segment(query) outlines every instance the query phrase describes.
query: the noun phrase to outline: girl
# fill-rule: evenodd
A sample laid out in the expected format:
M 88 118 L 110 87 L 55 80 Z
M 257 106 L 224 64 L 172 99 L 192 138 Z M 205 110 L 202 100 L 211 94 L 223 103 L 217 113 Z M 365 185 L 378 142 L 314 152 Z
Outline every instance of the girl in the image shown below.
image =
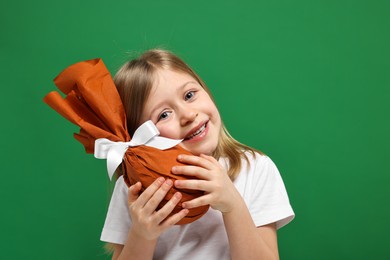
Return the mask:
M 207 87 L 197 74 L 178 57 L 165 50 L 149 50 L 139 57 L 123 65 L 114 77 L 115 84 L 121 97 L 127 116 L 127 124 L 130 135 L 145 121 L 152 120 L 162 136 L 174 139 L 183 139 L 181 145 L 195 155 L 180 155 L 177 160 L 187 165 L 172 167 L 172 173 L 197 178 L 176 181 L 160 178 L 140 194 L 142 184 L 138 183 L 127 188 L 122 175 L 117 179 L 100 240 L 110 243 L 115 259 L 279 259 L 276 230 L 291 221 L 294 216 L 283 182 L 277 169 L 271 159 L 259 152 L 238 142 L 230 136 L 223 124 L 219 113 Z M 180 201 L 182 195 L 177 192 L 166 205 L 157 211 L 157 207 L 172 186 L 180 189 L 199 190 L 204 191 L 204 196 L 182 203 L 183 210 L 170 216 L 173 209 Z M 210 204 L 210 210 L 200 219 L 187 225 L 174 225 L 187 214 L 189 209 Z

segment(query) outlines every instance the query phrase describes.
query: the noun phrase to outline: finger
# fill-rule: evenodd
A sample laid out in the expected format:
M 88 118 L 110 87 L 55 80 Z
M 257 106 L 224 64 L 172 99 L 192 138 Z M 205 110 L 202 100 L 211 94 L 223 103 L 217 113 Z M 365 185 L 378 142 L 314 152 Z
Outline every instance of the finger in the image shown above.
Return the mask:
M 164 230 L 165 229 L 175 224 L 184 218 L 189 212 L 189 210 L 187 209 L 182 209 L 182 210 L 168 218 L 162 223 L 161 222 L 161 226 Z
M 160 223 L 170 215 L 168 214 L 171 214 L 173 210 L 177 205 L 180 201 L 182 197 L 182 195 L 180 192 L 176 192 L 172 197 L 161 209 L 154 213 L 154 218 L 155 218 L 157 223 Z
M 200 191 L 211 192 L 211 186 L 209 181 L 201 180 L 176 180 L 174 184 L 176 188 L 181 189 L 200 190 Z
M 196 177 L 200 179 L 207 179 L 207 177 L 210 177 L 208 173 L 208 170 L 205 169 L 197 166 L 174 166 L 171 171 L 172 171 L 173 174 L 178 175 L 183 175 Z
M 149 200 L 153 195 L 161 186 L 164 182 L 166 180 L 162 177 L 158 178 L 150 185 L 145 190 L 139 197 L 137 201 L 141 207 L 144 207 Z
M 207 155 L 203 154 L 200 154 L 200 157 L 205 159 L 209 161 L 214 164 L 219 164 L 218 160 L 216 159 L 212 156 Z
M 212 169 L 214 165 L 210 160 L 202 157 L 182 154 L 177 157 L 178 161 L 186 164 L 193 165 L 208 169 Z
M 158 206 L 164 198 L 173 185 L 173 181 L 169 179 L 167 179 L 155 193 L 151 197 L 145 205 L 144 207 L 145 213 L 150 215 L 156 210 Z
M 134 202 L 135 202 L 138 197 L 139 193 L 140 192 L 142 188 L 142 184 L 139 182 L 135 183 L 137 184 L 131 185 L 128 189 L 128 203 L 129 205 Z
M 211 194 L 208 194 L 201 196 L 192 200 L 188 201 L 182 203 L 182 207 L 188 209 L 194 208 L 207 205 L 210 205 L 211 199 Z

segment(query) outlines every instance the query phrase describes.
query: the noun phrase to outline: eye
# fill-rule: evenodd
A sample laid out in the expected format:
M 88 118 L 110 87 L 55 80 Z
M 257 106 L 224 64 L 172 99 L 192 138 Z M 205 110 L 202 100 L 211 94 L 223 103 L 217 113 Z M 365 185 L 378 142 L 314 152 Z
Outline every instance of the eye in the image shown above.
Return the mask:
M 186 101 L 193 98 L 195 94 L 195 91 L 190 91 L 185 94 L 185 98 L 184 98 Z
M 171 112 L 167 111 L 165 111 L 161 113 L 158 118 L 158 121 L 163 120 L 167 118 L 168 118 L 168 117 Z

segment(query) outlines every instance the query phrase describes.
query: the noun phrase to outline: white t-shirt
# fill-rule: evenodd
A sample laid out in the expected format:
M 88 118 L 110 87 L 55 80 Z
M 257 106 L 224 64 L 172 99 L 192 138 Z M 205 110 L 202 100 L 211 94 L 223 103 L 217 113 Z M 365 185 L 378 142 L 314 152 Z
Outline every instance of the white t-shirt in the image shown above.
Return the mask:
M 290 222 L 295 216 L 292 208 L 290 204 L 286 190 L 278 169 L 269 157 L 256 153 L 255 157 L 247 153 L 250 162 L 249 166 L 244 158 L 242 161 L 242 168 L 239 175 L 233 183 L 242 196 L 248 208 L 254 222 L 257 227 L 275 222 L 278 229 Z M 228 240 L 221 213 L 210 208 L 206 214 L 199 219 L 187 225 L 175 225 L 163 233 L 159 238 L 153 259 L 203 259 L 230 259 Z M 116 182 L 101 237 L 102 241 L 119 244 L 125 244 L 131 224 L 127 203 L 127 187 L 122 176 Z M 225 166 L 228 164 L 221 158 L 220 163 Z

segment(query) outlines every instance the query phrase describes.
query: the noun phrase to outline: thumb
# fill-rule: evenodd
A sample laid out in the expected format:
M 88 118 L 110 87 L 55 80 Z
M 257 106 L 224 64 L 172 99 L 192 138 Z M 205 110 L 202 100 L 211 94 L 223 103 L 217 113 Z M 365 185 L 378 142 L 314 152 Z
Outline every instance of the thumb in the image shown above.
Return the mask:
M 138 197 L 142 187 L 141 182 L 137 182 L 136 184 L 132 185 L 128 188 L 128 203 L 129 205 L 136 201 L 136 200 Z

